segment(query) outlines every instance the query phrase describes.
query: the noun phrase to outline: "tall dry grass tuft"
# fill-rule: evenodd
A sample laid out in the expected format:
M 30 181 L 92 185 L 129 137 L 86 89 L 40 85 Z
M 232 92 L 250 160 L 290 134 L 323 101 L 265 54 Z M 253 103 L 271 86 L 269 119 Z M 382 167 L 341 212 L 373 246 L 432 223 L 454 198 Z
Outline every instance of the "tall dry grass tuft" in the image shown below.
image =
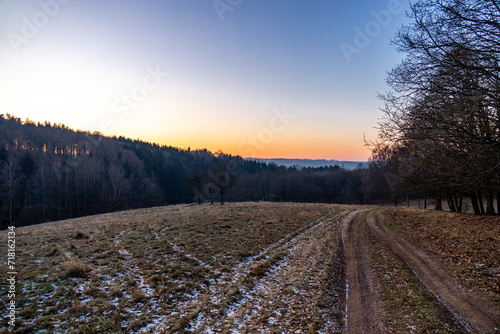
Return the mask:
M 62 276 L 62 278 L 86 278 L 88 275 L 90 271 L 90 267 L 83 263 L 82 261 L 78 260 L 73 260 L 63 265 L 65 270 L 64 269 Z

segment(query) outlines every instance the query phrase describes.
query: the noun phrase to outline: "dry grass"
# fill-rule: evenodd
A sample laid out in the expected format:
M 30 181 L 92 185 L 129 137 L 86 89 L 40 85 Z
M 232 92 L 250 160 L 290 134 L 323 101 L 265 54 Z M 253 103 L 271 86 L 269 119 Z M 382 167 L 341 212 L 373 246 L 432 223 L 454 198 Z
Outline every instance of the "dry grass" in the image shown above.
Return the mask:
M 61 278 L 86 278 L 88 275 L 90 271 L 90 267 L 83 263 L 82 261 L 78 260 L 71 260 L 71 261 L 62 265 L 64 271 L 63 272 L 61 276 Z
M 224 299 L 228 308 L 241 297 L 241 291 L 232 283 L 232 279 L 249 277 L 248 288 L 280 263 L 287 253 L 271 246 L 281 245 L 303 232 L 332 210 L 332 205 L 261 203 L 240 203 L 242 204 L 188 206 L 184 205 L 120 212 L 57 222 L 17 229 L 18 308 L 17 331 L 68 333 L 121 332 L 137 331 L 150 325 L 166 328 L 189 328 L 204 307 L 219 307 Z M 220 291 L 220 301 L 206 297 Z M 5 267 L 1 267 L 0 275 L 5 278 Z M 4 300 L 6 290 L 1 290 L 0 297 Z M 5 240 L 6 234 L 1 232 L 0 237 Z M 265 252 L 269 246 L 273 251 Z M 3 309 L 1 316 L 6 319 Z
M 363 232 L 368 248 L 372 264 L 381 288 L 380 294 L 383 304 L 383 310 L 378 310 L 383 313 L 384 325 L 390 332 L 401 333 L 465 333 L 453 317 L 434 297 L 421 283 L 408 266 L 382 241 L 373 236 L 368 226 L 364 223 Z
M 477 216 L 469 214 L 460 214 L 412 209 L 400 209 L 386 214 L 386 221 L 392 228 L 431 253 L 447 265 L 450 270 L 456 274 L 465 285 L 474 290 L 485 295 L 500 307 L 500 218 L 489 216 Z
M 357 207 L 313 204 L 261 203 L 231 203 L 226 205 L 184 205 L 120 212 L 57 222 L 17 229 L 16 241 L 18 281 L 18 302 L 17 333 L 39 332 L 68 333 L 188 332 L 199 333 L 209 330 L 276 333 L 341 332 L 344 319 L 345 285 L 343 266 L 343 252 L 339 220 Z M 472 286 L 498 299 L 498 244 L 500 232 L 498 219 L 411 210 L 398 210 L 387 219 L 391 227 L 441 257 Z M 432 301 L 401 261 L 374 239 L 368 239 L 383 286 L 390 318 L 402 325 L 397 330 L 413 331 L 404 325 L 408 317 L 413 319 L 412 325 L 431 331 L 446 331 Z M 6 332 L 5 309 L 1 310 L 0 332 Z M 0 276 L 5 278 L 5 266 L 1 266 Z M 1 300 L 6 300 L 4 288 L 0 293 Z M 5 241 L 7 234 L 3 231 L 0 238 Z

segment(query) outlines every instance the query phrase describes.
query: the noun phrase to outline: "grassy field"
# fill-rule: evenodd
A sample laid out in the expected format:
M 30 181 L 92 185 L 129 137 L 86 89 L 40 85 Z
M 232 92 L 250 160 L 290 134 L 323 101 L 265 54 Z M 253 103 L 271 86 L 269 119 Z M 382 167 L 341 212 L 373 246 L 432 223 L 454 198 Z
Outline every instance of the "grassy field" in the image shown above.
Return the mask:
M 461 332 L 455 321 L 425 288 L 401 259 L 389 249 L 384 242 L 373 235 L 366 223 L 367 213 L 377 208 L 318 204 L 261 203 L 230 203 L 226 205 L 181 205 L 120 212 L 50 223 L 16 229 L 17 306 L 19 311 L 14 329 L 7 327 L 7 308 L 2 308 L 0 332 L 29 333 L 339 333 L 345 332 L 347 291 L 345 248 L 341 231 L 357 212 L 358 237 L 366 255 L 365 264 L 374 275 L 380 307 L 377 311 L 381 325 L 389 332 Z M 447 267 L 462 283 L 500 306 L 499 273 L 500 218 L 409 209 L 384 211 L 387 226 L 405 239 L 427 250 Z M 1 301 L 7 300 L 7 288 L 5 283 L 0 290 Z M 6 277 L 6 263 L 0 269 L 0 277 Z M 0 236 L 6 245 L 7 231 L 1 231 Z
M 248 302 L 249 296 L 256 293 L 256 287 L 269 271 L 276 270 L 289 254 L 293 239 L 299 237 L 321 221 L 338 213 L 342 208 L 328 205 L 296 204 L 245 203 L 241 204 L 164 207 L 107 214 L 17 229 L 18 306 L 19 310 L 17 332 L 100 333 L 105 332 L 194 331 L 213 326 L 220 328 L 235 326 L 238 318 L 245 317 L 238 309 Z M 272 328 L 274 319 L 271 311 L 264 319 L 254 319 L 255 323 L 264 322 Z M 317 282 L 316 290 L 308 290 L 308 294 L 317 294 L 320 300 L 324 282 Z M 336 230 L 323 232 L 331 234 L 332 245 L 336 247 Z M 302 320 L 301 314 L 293 315 L 284 312 L 287 318 Z M 303 326 L 310 327 L 319 319 L 312 319 Z M 292 283 L 288 288 L 291 295 L 296 294 Z M 314 280 L 318 272 L 313 272 L 307 279 Z M 293 312 L 310 312 L 309 308 Z M 2 290 L 1 297 L 5 299 L 6 290 Z M 311 265 L 310 270 L 322 270 Z
M 477 216 L 470 214 L 462 214 L 434 211 L 424 211 L 410 208 L 392 211 L 388 211 L 386 215 L 386 224 L 391 227 L 408 240 L 418 245 L 430 252 L 443 263 L 469 288 L 486 296 L 500 308 L 500 218 L 493 216 Z

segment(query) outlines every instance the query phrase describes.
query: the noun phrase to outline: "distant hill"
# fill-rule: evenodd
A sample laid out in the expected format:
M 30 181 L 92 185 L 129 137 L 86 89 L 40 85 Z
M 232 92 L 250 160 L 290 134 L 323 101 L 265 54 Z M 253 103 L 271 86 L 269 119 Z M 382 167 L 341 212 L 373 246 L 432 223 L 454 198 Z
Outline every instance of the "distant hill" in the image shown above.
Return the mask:
M 364 168 L 368 167 L 368 162 L 364 161 L 340 161 L 336 160 L 316 159 L 317 160 L 309 159 L 293 159 L 275 158 L 267 159 L 251 158 L 247 159 L 265 163 L 274 163 L 279 166 L 284 166 L 289 167 L 296 166 L 302 168 L 312 167 L 313 168 L 328 166 L 338 166 L 344 169 L 349 170 L 354 170 L 360 166 Z
M 353 170 L 359 163 L 337 161 L 280 159 L 256 161 L 219 152 L 215 154 L 205 149 L 187 150 L 122 137 L 107 137 L 97 132 L 74 130 L 62 124 L 36 123 L 9 115 L 0 114 L 0 230 L 14 224 L 21 226 L 122 210 L 215 200 L 235 202 L 256 201 L 344 203 L 354 204 L 366 202 L 369 195 L 363 186 L 364 170 Z M 327 168 L 286 170 L 287 166 L 337 166 L 345 168 Z

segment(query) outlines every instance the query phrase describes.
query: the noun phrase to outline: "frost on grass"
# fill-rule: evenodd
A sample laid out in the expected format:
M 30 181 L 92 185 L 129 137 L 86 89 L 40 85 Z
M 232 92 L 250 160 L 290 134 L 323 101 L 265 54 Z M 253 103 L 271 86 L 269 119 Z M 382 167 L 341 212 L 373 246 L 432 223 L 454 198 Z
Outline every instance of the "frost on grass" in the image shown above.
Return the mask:
M 292 319 L 300 324 L 300 328 L 311 328 L 327 323 L 327 298 L 324 277 L 335 259 L 331 254 L 335 252 L 337 233 L 335 216 L 340 209 L 329 205 L 262 203 L 244 203 L 221 206 L 175 206 L 120 212 L 20 228 L 17 237 L 19 309 L 16 328 L 20 331 L 63 333 L 72 332 L 122 332 L 133 333 L 185 331 L 208 333 L 224 328 L 234 332 L 246 325 L 276 330 L 294 327 L 286 324 L 284 319 Z M 332 243 L 322 243 L 319 237 L 326 234 Z M 7 330 L 7 322 L 2 322 L 3 331 Z M 5 291 L 1 290 L 0 297 L 5 300 Z M 5 320 L 5 309 L 0 315 Z

